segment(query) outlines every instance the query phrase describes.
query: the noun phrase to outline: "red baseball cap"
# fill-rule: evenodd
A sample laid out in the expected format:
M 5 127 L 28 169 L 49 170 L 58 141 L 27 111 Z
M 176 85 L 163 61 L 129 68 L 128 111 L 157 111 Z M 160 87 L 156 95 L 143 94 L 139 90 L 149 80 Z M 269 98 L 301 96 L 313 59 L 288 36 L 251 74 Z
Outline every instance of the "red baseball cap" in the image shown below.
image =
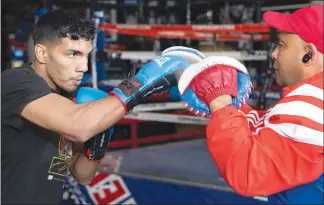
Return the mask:
M 323 29 L 324 25 L 323 20 L 323 15 L 324 5 L 312 5 L 299 9 L 290 14 L 285 14 L 277 12 L 272 11 L 268 11 L 264 13 L 263 18 L 266 23 L 270 26 L 275 28 L 279 31 L 282 31 L 295 34 L 302 38 L 305 42 L 314 44 L 318 51 L 324 54 L 323 35 Z

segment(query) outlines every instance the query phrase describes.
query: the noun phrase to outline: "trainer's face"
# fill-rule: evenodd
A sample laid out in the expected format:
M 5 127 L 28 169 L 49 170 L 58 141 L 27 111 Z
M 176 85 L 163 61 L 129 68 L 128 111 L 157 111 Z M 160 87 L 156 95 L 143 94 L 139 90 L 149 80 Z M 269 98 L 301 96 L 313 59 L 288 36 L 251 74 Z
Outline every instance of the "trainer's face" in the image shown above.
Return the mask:
M 48 56 L 46 64 L 46 70 L 48 75 L 55 84 L 60 88 L 68 92 L 71 92 L 77 89 L 80 84 L 83 77 L 84 72 L 88 71 L 88 56 L 92 49 L 92 42 L 89 40 L 80 39 L 78 40 L 73 40 L 69 38 L 63 38 L 61 42 L 49 47 L 48 50 Z
M 288 33 L 280 33 L 278 37 L 278 42 L 275 49 L 272 54 L 272 57 L 274 61 L 274 65 L 276 80 L 278 85 L 286 86 L 290 86 L 295 84 L 302 80 L 303 74 L 303 67 L 302 58 L 304 54 L 303 50 L 304 46 L 303 42 L 297 35 Z

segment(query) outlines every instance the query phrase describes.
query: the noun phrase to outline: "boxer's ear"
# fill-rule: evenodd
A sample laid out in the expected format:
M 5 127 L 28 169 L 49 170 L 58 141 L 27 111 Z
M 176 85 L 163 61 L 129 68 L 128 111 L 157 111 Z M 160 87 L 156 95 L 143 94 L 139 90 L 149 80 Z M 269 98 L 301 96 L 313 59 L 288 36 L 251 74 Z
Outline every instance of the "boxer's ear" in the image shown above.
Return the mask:
M 35 56 L 36 60 L 42 64 L 45 64 L 47 61 L 47 50 L 46 46 L 45 46 L 41 44 L 36 44 L 34 48 Z

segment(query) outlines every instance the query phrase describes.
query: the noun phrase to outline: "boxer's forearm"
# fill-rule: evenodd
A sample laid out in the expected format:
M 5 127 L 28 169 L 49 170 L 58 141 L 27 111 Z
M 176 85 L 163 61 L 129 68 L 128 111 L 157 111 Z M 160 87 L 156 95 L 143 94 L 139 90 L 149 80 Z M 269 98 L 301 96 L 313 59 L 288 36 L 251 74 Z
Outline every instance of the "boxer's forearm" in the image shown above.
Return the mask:
M 73 176 L 78 182 L 79 183 L 85 185 L 89 184 L 91 182 L 95 175 L 98 163 L 99 162 L 93 161 L 91 161 L 86 158 L 83 153 L 78 153 L 74 158 L 74 159 L 71 164 L 70 171 Z
M 112 96 L 106 97 L 96 101 L 82 104 L 76 104 L 65 98 L 54 93 L 51 93 L 26 105 L 21 114 L 23 118 L 24 118 L 43 128 L 54 131 L 62 136 L 66 136 L 70 140 L 74 142 L 85 142 L 90 138 L 112 126 L 124 116 L 125 110 L 123 105 L 116 97 Z M 83 98 L 91 98 L 91 94 L 87 92 Z
M 109 96 L 109 97 L 102 99 L 96 101 L 91 103 L 85 104 L 80 104 L 73 114 L 73 128 L 72 128 L 74 135 L 78 136 L 80 141 L 84 142 L 93 136 L 101 132 L 102 132 L 116 123 L 124 116 L 125 110 L 123 105 L 117 98 L 113 96 Z

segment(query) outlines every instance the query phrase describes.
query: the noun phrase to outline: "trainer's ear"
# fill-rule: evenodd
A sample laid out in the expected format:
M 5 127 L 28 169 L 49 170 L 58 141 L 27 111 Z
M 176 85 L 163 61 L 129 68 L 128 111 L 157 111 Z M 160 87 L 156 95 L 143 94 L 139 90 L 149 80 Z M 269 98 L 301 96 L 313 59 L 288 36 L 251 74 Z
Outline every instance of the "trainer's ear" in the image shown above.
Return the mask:
M 311 55 L 311 57 L 309 61 L 306 61 L 308 62 L 304 64 L 307 66 L 313 65 L 316 61 L 318 57 L 318 51 L 316 47 L 313 45 L 315 44 L 309 43 L 305 45 L 305 54 L 310 53 Z
M 34 49 L 35 55 L 36 60 L 42 64 L 45 64 L 47 61 L 47 50 L 46 46 L 45 46 L 41 44 L 36 44 Z

